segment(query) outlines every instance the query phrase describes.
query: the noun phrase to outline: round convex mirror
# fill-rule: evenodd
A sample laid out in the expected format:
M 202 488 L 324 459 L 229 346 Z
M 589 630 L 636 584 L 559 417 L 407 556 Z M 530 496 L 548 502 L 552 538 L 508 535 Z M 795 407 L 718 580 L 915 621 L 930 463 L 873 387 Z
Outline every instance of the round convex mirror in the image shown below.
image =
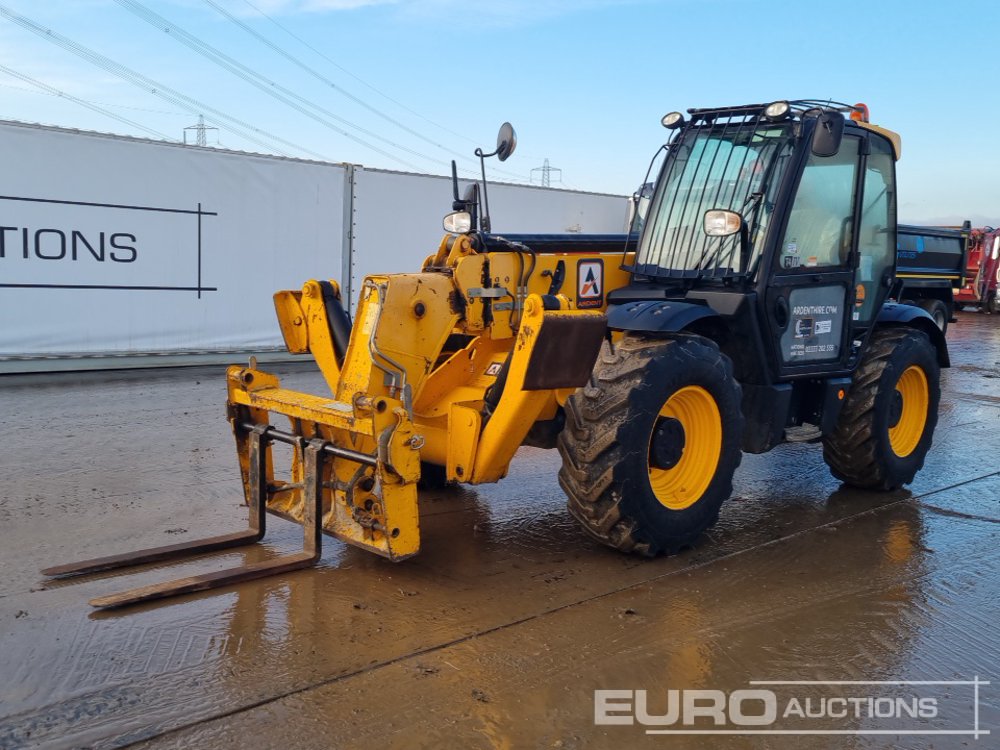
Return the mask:
M 512 126 L 509 122 L 504 122 L 499 131 L 497 139 L 497 153 L 498 159 L 502 162 L 512 155 L 516 146 L 516 134 Z

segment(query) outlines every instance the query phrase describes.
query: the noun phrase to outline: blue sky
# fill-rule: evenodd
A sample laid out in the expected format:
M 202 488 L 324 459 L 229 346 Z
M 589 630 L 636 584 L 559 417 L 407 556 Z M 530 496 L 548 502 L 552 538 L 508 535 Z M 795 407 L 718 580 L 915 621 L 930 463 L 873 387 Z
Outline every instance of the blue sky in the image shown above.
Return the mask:
M 491 175 L 497 179 L 526 182 L 546 158 L 560 170 L 564 186 L 601 192 L 630 193 L 642 179 L 650 156 L 666 137 L 658 119 L 669 110 L 790 98 L 828 98 L 869 104 L 873 121 L 902 133 L 904 153 L 899 165 L 901 221 L 1000 225 L 1000 153 L 996 124 L 1000 119 L 1000 54 L 990 49 L 990 35 L 1000 20 L 1000 4 L 960 0 L 944 3 L 848 0 L 836 3 L 721 0 L 465 0 L 0 0 L 1 7 L 201 103 L 166 101 L 0 17 L 0 90 L 0 118 L 147 136 L 140 126 L 179 140 L 201 111 L 214 126 L 208 141 L 233 148 L 348 161 L 374 167 L 444 174 L 452 157 L 471 170 L 475 145 L 492 148 L 499 123 L 509 119 L 518 131 L 518 152 Z M 259 75 L 257 88 L 177 41 L 182 31 L 242 66 L 243 75 Z M 164 17 L 172 29 L 169 34 L 139 17 L 148 10 Z M 90 102 L 133 123 L 123 123 L 54 92 Z M 233 120 L 257 129 L 254 143 L 232 126 Z M 281 92 L 284 102 L 268 96 L 259 87 Z M 10 71 L 48 86 L 47 93 Z

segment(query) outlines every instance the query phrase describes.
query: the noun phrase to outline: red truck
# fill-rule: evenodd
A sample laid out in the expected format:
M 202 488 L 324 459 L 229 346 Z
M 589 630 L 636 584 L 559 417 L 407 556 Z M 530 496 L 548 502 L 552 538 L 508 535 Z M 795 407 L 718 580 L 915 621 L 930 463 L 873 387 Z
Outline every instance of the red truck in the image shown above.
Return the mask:
M 975 305 L 985 312 L 992 313 L 1000 313 L 1000 298 L 997 291 L 1000 284 L 1000 229 L 985 227 L 972 230 L 969 239 L 967 264 L 964 282 L 954 295 L 956 309 L 967 305 Z

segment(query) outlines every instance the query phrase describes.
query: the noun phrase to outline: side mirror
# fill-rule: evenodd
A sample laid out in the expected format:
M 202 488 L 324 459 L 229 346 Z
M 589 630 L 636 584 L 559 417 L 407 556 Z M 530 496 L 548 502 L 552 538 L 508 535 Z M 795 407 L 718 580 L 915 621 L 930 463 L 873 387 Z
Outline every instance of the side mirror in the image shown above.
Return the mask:
M 838 153 L 843 135 L 845 121 L 841 112 L 824 111 L 817 116 L 811 144 L 811 151 L 814 156 L 821 157 L 830 157 Z
M 739 213 L 729 210 L 714 209 L 706 211 L 703 220 L 703 232 L 710 237 L 725 237 L 730 236 L 740 231 L 743 225 L 743 218 Z
M 496 154 L 500 162 L 506 161 L 513 153 L 516 147 L 516 134 L 512 126 L 509 122 L 504 122 L 499 131 L 497 139 L 497 147 Z
M 464 234 L 469 232 L 472 227 L 472 218 L 470 213 L 466 211 L 456 211 L 446 215 L 443 220 L 443 227 L 445 231 L 454 234 Z
M 627 227 L 627 231 L 631 234 L 637 234 L 641 232 L 649 209 L 649 205 L 655 188 L 655 184 L 650 182 L 645 182 L 640 187 L 632 196 L 629 205 Z

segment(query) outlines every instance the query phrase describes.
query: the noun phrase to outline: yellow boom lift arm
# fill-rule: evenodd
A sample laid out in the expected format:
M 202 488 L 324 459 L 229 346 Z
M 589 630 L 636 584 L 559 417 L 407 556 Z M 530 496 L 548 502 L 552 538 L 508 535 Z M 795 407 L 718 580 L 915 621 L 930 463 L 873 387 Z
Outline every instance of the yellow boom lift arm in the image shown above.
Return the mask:
M 229 409 L 245 481 L 250 475 L 249 434 L 276 413 L 290 420 L 290 433 L 302 441 L 317 439 L 329 446 L 330 459 L 324 463 L 322 528 L 327 534 L 398 561 L 420 551 L 417 490 L 421 462 L 443 466 L 447 479 L 472 484 L 494 482 L 506 475 L 511 459 L 535 423 L 553 418 L 564 397 L 587 381 L 607 326 L 602 309 L 579 310 L 568 296 L 546 294 L 558 266 L 565 270 L 564 288 L 579 289 L 575 273 L 581 259 L 596 260 L 611 271 L 603 283 L 625 284 L 627 272 L 617 270 L 622 253 L 588 256 L 518 252 L 476 252 L 471 236 L 447 236 L 420 273 L 368 277 L 361 288 L 357 317 L 345 352 L 339 355 L 334 319 L 340 295 L 335 283 L 306 282 L 301 292 L 281 291 L 275 295 L 276 310 L 287 347 L 291 353 L 313 353 L 334 399 L 281 389 L 278 378 L 254 369 L 231 367 L 228 373 Z M 267 460 L 268 511 L 302 523 L 304 509 L 303 459 L 297 446 L 289 483 L 274 482 L 273 461 Z M 526 286 L 520 285 L 530 264 L 535 266 Z
M 309 280 L 300 291 L 279 291 L 273 299 L 287 349 L 294 354 L 312 354 L 331 392 L 329 397 L 283 389 L 278 377 L 251 366 L 227 369 L 228 415 L 234 434 L 251 524 L 248 531 L 49 568 L 43 574 L 67 576 L 119 568 L 253 543 L 264 537 L 267 512 L 304 525 L 305 550 L 260 563 L 136 589 L 91 600 L 93 606 L 109 608 L 211 588 L 313 565 L 320 557 L 322 533 L 399 562 L 420 551 L 417 483 L 423 467 L 436 467 L 449 480 L 473 484 L 499 481 L 532 428 L 555 419 L 567 396 L 587 382 L 606 332 L 606 292 L 628 283 L 621 250 L 537 253 L 524 246 L 493 236 L 489 247 L 478 247 L 475 234 L 447 234 L 419 273 L 368 276 L 361 287 L 355 323 L 350 327 L 337 282 Z M 581 272 L 599 270 L 599 294 L 584 301 L 560 291 L 580 292 Z M 292 446 L 290 466 L 277 470 L 275 442 Z M 271 423 L 274 416 L 285 418 L 289 426 Z

